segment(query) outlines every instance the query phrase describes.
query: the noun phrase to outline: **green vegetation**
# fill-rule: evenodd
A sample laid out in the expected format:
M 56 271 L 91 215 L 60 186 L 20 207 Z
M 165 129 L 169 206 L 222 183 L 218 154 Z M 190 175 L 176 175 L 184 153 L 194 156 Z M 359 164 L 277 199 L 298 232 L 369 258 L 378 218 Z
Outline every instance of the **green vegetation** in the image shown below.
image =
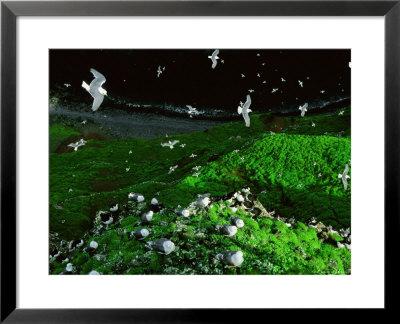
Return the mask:
M 67 144 L 84 137 L 69 124 L 52 123 L 50 129 L 50 231 L 58 233 L 60 239 L 69 240 L 84 237 L 86 246 L 92 239 L 97 241 L 103 253 L 96 259 L 83 252 L 77 252 L 72 262 L 80 274 L 95 270 L 105 274 L 112 273 L 290 273 L 342 274 L 350 272 L 350 251 L 319 241 L 316 230 L 303 224 L 312 217 L 337 229 L 350 226 L 351 180 L 346 192 L 338 174 L 343 172 L 346 163 L 350 164 L 350 107 L 346 107 L 342 116 L 336 113 L 307 117 L 278 117 L 271 114 L 251 115 L 251 128 L 246 128 L 243 122 L 234 122 L 215 127 L 207 131 L 147 140 L 143 139 L 124 139 L 102 140 L 95 136 L 76 152 L 67 148 Z M 164 237 L 176 242 L 178 249 L 169 256 L 161 256 L 146 249 L 142 243 L 129 238 L 127 233 L 135 229 L 140 213 L 136 206 L 132 206 L 119 224 L 111 225 L 108 231 L 96 237 L 88 233 L 99 210 L 108 210 L 111 204 L 126 205 L 128 192 L 141 192 L 148 201 L 154 196 L 167 207 L 186 206 L 195 199 L 197 194 L 210 193 L 214 198 L 239 189 L 247 185 L 266 208 L 284 217 L 293 217 L 298 221 L 291 228 L 275 219 L 262 218 L 254 219 L 243 211 L 241 215 L 247 225 L 233 238 L 227 238 L 214 232 L 215 225 L 225 225 L 229 219 L 227 211 L 217 204 L 212 208 L 189 218 L 178 216 L 171 210 L 154 216 L 149 241 Z M 241 267 L 232 269 L 213 261 L 214 254 L 228 249 L 244 251 L 245 261 Z M 162 142 L 176 139 L 180 141 L 173 149 L 160 146 Z M 58 273 L 65 269 L 65 264 L 53 262 L 51 272 Z M 341 241 L 338 237 L 331 235 L 332 242 Z M 198 172 L 192 169 L 196 166 L 202 166 Z M 171 173 L 170 166 L 179 166 Z

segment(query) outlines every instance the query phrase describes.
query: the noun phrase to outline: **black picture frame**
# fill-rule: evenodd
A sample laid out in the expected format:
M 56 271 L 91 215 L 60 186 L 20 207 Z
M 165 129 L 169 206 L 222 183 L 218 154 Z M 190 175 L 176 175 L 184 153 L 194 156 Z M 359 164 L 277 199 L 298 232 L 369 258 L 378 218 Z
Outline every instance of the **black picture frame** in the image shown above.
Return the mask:
M 395 272 L 394 262 L 398 253 L 397 244 L 392 243 L 393 238 L 399 237 L 399 163 L 400 147 L 399 143 L 400 109 L 400 1 L 267 1 L 165 1 L 102 1 L 93 6 L 91 2 L 31 1 L 1 1 L 1 296 L 1 322 L 10 323 L 98 323 L 159 322 L 168 323 L 223 322 L 248 316 L 250 311 L 252 318 L 265 315 L 266 310 L 238 310 L 217 309 L 212 310 L 176 309 L 16 309 L 16 302 L 16 161 L 16 39 L 17 35 L 16 20 L 18 16 L 382 16 L 385 20 L 385 177 L 385 303 L 385 310 L 395 309 L 396 305 L 395 298 L 390 298 L 396 290 L 399 280 Z

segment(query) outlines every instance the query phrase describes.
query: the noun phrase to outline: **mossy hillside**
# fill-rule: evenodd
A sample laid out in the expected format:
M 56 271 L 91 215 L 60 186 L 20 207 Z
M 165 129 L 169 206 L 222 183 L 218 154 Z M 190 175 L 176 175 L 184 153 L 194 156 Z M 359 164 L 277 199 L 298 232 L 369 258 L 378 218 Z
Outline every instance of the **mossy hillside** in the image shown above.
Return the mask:
M 166 257 L 148 249 L 143 242 L 130 238 L 129 232 L 143 227 L 137 225 L 140 214 L 148 208 L 145 203 L 138 204 L 130 203 L 130 208 L 124 208 L 119 221 L 105 229 L 85 235 L 83 247 L 68 255 L 68 261 L 51 263 L 51 273 L 56 274 L 62 272 L 68 262 L 73 264 L 75 274 L 87 274 L 93 269 L 102 274 L 350 274 L 351 252 L 344 248 L 340 249 L 331 244 L 321 243 L 317 236 L 317 230 L 298 221 L 290 226 L 275 219 L 253 217 L 241 208 L 234 214 L 244 220 L 245 226 L 232 238 L 225 237 L 215 230 L 215 225 L 229 224 L 232 213 L 225 202 L 213 203 L 212 208 L 204 208 L 193 213 L 190 217 L 186 218 L 169 209 L 155 214 L 150 224 L 146 226 L 150 231 L 150 236 L 145 241 L 156 240 L 163 236 L 173 241 L 176 245 L 176 250 Z M 226 250 L 241 250 L 244 254 L 244 262 L 240 267 L 232 268 L 215 261 L 215 255 Z M 91 255 L 82 250 L 93 240 L 97 241 L 99 245 L 95 254 Z
M 299 169 L 285 174 L 283 181 L 275 179 L 277 168 L 272 160 L 264 165 L 252 164 L 253 170 L 243 167 L 247 174 L 241 176 L 225 174 L 223 178 L 219 169 L 225 162 L 243 168 L 233 151 L 238 148 L 240 156 L 244 155 L 245 161 L 255 159 L 258 153 L 252 151 L 266 144 L 269 138 L 273 141 L 279 138 L 265 134 L 276 128 L 273 123 L 274 117 L 268 114 L 251 115 L 251 128 L 246 128 L 243 122 L 228 123 L 206 131 L 149 140 L 135 139 L 118 139 L 105 141 L 97 139 L 89 139 L 86 145 L 77 151 L 61 154 L 50 153 L 50 229 L 69 239 L 81 237 L 90 225 L 97 210 L 109 208 L 110 203 L 124 202 L 130 191 L 140 192 L 150 199 L 158 193 L 160 198 L 167 206 L 174 207 L 179 204 L 184 205 L 193 200 L 196 194 L 207 192 L 217 196 L 238 188 L 243 182 L 256 189 L 267 193 L 264 202 L 268 206 L 269 202 L 280 213 L 297 215 L 299 205 L 292 207 L 286 202 L 297 200 L 296 194 L 301 193 L 307 195 L 307 190 L 319 195 L 318 200 L 311 205 L 303 200 L 296 203 L 303 203 L 304 209 L 312 212 L 308 217 L 314 216 L 314 209 L 326 210 L 333 202 L 337 209 L 324 219 L 334 221 L 347 218 L 341 212 L 337 212 L 347 198 L 340 193 L 340 180 L 336 179 L 338 186 L 334 186 L 326 193 L 325 183 L 315 179 L 315 174 L 308 170 L 305 174 Z M 313 116 L 316 125 L 313 132 L 323 123 L 333 124 L 336 133 L 350 128 L 349 121 L 334 115 Z M 50 126 L 50 144 L 57 139 L 76 135 L 75 131 L 68 128 L 71 133 L 61 136 L 57 133 L 64 125 L 54 124 Z M 291 135 L 279 135 L 284 146 L 293 147 L 297 145 L 299 138 Z M 177 139 L 181 142 L 172 149 L 160 146 L 162 141 Z M 304 162 L 313 160 L 314 150 L 303 150 L 301 158 Z M 340 171 L 344 166 L 345 161 L 337 158 L 339 170 L 330 169 L 326 176 L 334 178 L 333 172 Z M 299 157 L 287 149 L 287 160 L 294 164 Z M 330 160 L 324 161 L 327 155 L 321 155 L 318 168 L 329 164 Z M 199 178 L 193 177 L 193 166 L 201 166 Z M 270 154 L 274 156 L 282 151 L 280 146 L 274 145 Z M 300 178 L 306 187 L 300 190 L 296 187 Z M 287 123 L 280 132 L 288 132 L 292 124 Z M 307 134 L 308 125 L 295 128 L 297 133 L 303 128 Z M 327 146 L 340 142 L 328 142 L 331 137 L 325 136 Z M 174 172 L 168 173 L 170 166 L 179 165 Z M 343 146 L 336 146 L 336 152 L 342 157 L 344 152 L 337 152 Z M 262 166 L 263 174 L 254 169 Z M 297 118 L 295 123 L 303 123 L 303 119 Z M 59 146 L 68 145 L 64 139 Z M 198 155 L 193 158 L 189 157 L 192 153 Z M 272 167 L 273 172 L 269 171 L 268 167 Z M 219 176 L 212 176 L 214 171 Z M 322 136 L 325 131 L 320 129 Z

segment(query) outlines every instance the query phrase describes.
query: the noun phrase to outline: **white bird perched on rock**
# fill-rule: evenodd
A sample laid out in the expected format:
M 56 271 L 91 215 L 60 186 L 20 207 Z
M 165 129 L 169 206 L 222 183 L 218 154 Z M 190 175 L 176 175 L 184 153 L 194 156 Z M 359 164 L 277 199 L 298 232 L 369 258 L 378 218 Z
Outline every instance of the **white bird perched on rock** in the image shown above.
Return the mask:
M 143 240 L 144 239 L 149 235 L 149 231 L 147 229 L 143 228 L 141 229 L 140 229 L 133 231 L 130 233 L 130 237 L 133 237 L 139 240 Z
M 175 249 L 175 244 L 171 241 L 167 239 L 163 238 L 160 239 L 156 241 L 151 241 L 146 243 L 146 246 L 158 252 L 158 253 L 167 255 L 174 251 Z
M 225 236 L 230 237 L 234 236 L 237 232 L 237 227 L 233 225 L 227 225 L 219 226 L 221 225 L 216 225 L 216 230 Z
M 161 143 L 161 146 L 165 147 L 166 146 L 170 147 L 170 149 L 173 149 L 175 144 L 179 143 L 179 140 L 175 140 L 173 141 L 168 141 L 168 143 Z
M 219 51 L 217 48 L 212 54 L 212 55 L 207 57 L 212 60 L 212 66 L 213 70 L 215 68 L 217 64 L 217 60 L 221 58 L 218 57 Z
M 98 247 L 98 243 L 96 241 L 92 241 L 88 244 L 90 245 L 86 248 L 85 247 L 85 251 L 89 253 L 93 253 Z
M 131 192 L 131 193 L 128 194 L 128 198 L 133 200 L 137 202 L 141 202 L 145 200 L 144 196 L 140 194 Z
M 301 88 L 302 86 L 303 88 L 303 82 L 299 80 L 298 81 L 298 82 Z
M 301 117 L 304 117 L 305 113 L 306 111 L 307 113 L 308 103 L 306 103 L 302 106 L 299 106 L 299 110 L 301 110 Z
M 343 186 L 344 184 L 344 189 L 347 190 L 347 186 L 348 186 L 347 182 L 347 179 L 351 178 L 349 177 L 351 176 L 348 176 L 349 169 L 348 164 L 346 164 L 344 169 L 343 174 L 338 174 L 338 178 L 341 178 L 342 180 Z
M 154 212 L 150 210 L 150 211 L 147 212 L 141 215 L 141 223 L 146 224 L 150 222 L 152 220 Z
M 253 111 L 250 109 L 249 108 L 251 104 L 251 99 L 250 95 L 247 95 L 247 97 L 246 101 L 243 105 L 238 107 L 238 114 L 242 114 L 243 117 L 245 121 L 246 127 L 250 127 L 250 119 L 248 113 Z
M 234 267 L 238 266 L 242 264 L 244 260 L 242 251 L 225 251 L 225 252 L 217 254 L 215 258 L 222 263 L 226 265 Z
M 272 93 L 274 93 L 278 91 L 280 89 L 278 88 L 273 88 L 271 92 Z
M 244 225 L 244 221 L 240 218 L 236 217 L 231 217 L 231 220 L 233 224 L 234 225 L 238 228 L 243 228 L 245 224 Z
M 106 82 L 106 78 L 102 74 L 95 70 L 96 69 L 91 68 L 90 71 L 94 76 L 94 78 L 90 84 L 89 86 L 84 80 L 82 83 L 82 87 L 88 91 L 93 98 L 94 99 L 92 107 L 92 111 L 97 111 L 101 104 L 102 104 L 105 94 L 107 97 L 107 91 L 101 87 Z
M 77 151 L 79 147 L 83 146 L 85 145 L 87 141 L 83 140 L 85 139 L 81 139 L 77 142 L 68 144 L 68 147 L 73 147 L 75 152 L 76 151 Z

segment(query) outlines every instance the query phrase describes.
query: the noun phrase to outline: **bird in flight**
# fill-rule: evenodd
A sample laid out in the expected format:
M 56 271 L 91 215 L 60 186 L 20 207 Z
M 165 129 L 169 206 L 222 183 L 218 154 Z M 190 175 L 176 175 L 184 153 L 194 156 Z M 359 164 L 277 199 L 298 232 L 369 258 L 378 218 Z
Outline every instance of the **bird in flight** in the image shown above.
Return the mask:
M 212 69 L 216 69 L 215 68 L 217 64 L 217 60 L 221 58 L 218 57 L 219 51 L 217 48 L 212 54 L 212 55 L 207 57 L 210 59 L 211 59 L 212 63 Z
M 338 174 L 338 178 L 341 178 L 342 180 L 343 186 L 344 184 L 344 189 L 347 190 L 348 185 L 347 180 L 348 178 L 349 180 L 350 176 L 348 176 L 349 168 L 347 163 L 345 166 L 345 169 L 342 174 Z
M 303 88 L 303 82 L 299 80 L 298 81 L 298 82 L 301 88 L 302 86 Z
M 101 104 L 102 104 L 105 94 L 107 97 L 107 91 L 101 87 L 106 82 L 106 78 L 102 74 L 95 70 L 96 69 L 91 68 L 90 71 L 93 74 L 94 78 L 90 84 L 89 86 L 84 80 L 82 83 L 82 87 L 89 92 L 93 99 L 92 111 L 97 111 Z
M 173 149 L 175 144 L 179 143 L 179 140 L 175 140 L 173 141 L 169 141 L 166 143 L 161 143 L 161 146 L 165 147 L 166 146 L 170 147 L 170 149 Z
M 238 114 L 242 114 L 243 117 L 245 121 L 246 127 L 250 127 L 250 119 L 248 113 L 253 111 L 250 109 L 249 108 L 251 104 L 251 99 L 250 95 L 247 95 L 247 99 L 246 102 L 238 107 Z
M 307 113 L 308 103 L 306 103 L 302 106 L 299 106 L 299 110 L 301 110 L 301 117 L 304 117 L 305 113 L 306 111 Z

